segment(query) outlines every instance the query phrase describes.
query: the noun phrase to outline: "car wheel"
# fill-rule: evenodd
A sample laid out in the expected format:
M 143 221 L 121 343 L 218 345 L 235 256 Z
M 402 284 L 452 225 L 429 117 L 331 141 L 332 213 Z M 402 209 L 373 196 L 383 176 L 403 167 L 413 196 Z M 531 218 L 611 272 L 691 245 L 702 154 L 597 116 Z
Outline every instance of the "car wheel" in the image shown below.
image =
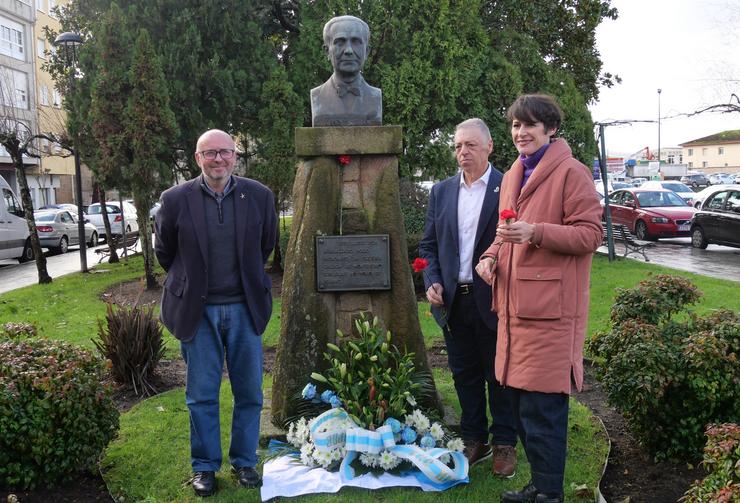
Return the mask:
M 98 236 L 97 232 L 93 231 L 91 238 L 88 244 L 91 247 L 97 246 L 98 242 Z
M 22 263 L 34 260 L 35 257 L 31 243 L 30 238 L 28 238 L 25 243 L 22 254 L 18 259 L 19 262 Z
M 648 233 L 647 226 L 644 221 L 638 220 L 635 225 L 635 234 L 638 239 L 643 240 L 654 240 L 654 238 Z
M 703 229 L 699 226 L 695 226 L 691 232 L 691 236 L 692 246 L 696 248 L 702 249 L 706 249 L 709 244 L 704 233 Z
M 60 238 L 59 246 L 53 249 L 54 253 L 61 254 L 65 254 L 68 250 L 68 240 L 67 236 L 62 236 L 61 240 Z

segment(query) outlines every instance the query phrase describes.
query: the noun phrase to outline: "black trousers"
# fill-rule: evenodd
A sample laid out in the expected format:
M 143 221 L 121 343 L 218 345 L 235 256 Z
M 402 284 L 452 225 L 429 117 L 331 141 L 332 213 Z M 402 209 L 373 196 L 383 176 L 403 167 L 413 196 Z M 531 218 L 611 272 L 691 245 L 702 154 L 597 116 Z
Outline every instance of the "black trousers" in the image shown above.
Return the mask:
M 488 328 L 481 318 L 472 293 L 457 295 L 450 312 L 448 326 L 443 329 L 448 355 L 448 362 L 462 410 L 461 421 L 461 433 L 463 440 L 488 442 L 490 432 L 494 445 L 516 445 L 517 436 L 513 389 L 502 387 L 495 378 L 496 330 Z M 490 427 L 485 409 L 487 405 L 492 419 Z

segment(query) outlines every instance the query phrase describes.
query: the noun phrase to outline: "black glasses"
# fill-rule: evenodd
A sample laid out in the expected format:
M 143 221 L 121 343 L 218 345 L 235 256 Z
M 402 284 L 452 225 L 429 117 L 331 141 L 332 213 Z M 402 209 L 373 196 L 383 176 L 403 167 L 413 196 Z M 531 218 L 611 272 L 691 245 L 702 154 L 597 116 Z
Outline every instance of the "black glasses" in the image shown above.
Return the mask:
M 205 159 L 210 160 L 215 160 L 218 155 L 220 155 L 221 159 L 225 160 L 229 160 L 233 157 L 235 153 L 235 149 L 222 149 L 218 150 L 204 150 L 199 152 Z

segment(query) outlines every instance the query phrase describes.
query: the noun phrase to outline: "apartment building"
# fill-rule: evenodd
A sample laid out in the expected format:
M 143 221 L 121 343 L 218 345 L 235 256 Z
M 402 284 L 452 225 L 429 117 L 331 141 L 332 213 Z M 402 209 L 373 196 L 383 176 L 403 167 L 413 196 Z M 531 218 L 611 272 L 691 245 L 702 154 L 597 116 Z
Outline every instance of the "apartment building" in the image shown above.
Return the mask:
M 740 173 L 740 130 L 729 130 L 680 144 L 684 161 L 692 169 L 709 174 L 717 172 Z

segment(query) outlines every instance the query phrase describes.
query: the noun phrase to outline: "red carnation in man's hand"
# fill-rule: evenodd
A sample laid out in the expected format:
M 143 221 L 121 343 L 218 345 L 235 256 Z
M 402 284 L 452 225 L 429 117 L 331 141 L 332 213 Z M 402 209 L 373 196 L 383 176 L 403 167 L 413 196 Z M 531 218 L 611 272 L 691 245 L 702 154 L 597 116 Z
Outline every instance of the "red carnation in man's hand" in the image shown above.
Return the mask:
M 515 211 L 511 209 L 505 209 L 500 212 L 500 219 L 504 220 L 507 225 L 512 223 L 512 221 L 516 219 L 517 215 L 516 211 Z
M 351 163 L 351 157 L 348 155 L 340 155 L 338 158 L 339 161 L 341 165 L 345 166 Z
M 417 273 L 422 271 L 426 269 L 429 265 L 427 260 L 423 258 L 417 257 L 412 263 L 412 267 L 413 271 Z

